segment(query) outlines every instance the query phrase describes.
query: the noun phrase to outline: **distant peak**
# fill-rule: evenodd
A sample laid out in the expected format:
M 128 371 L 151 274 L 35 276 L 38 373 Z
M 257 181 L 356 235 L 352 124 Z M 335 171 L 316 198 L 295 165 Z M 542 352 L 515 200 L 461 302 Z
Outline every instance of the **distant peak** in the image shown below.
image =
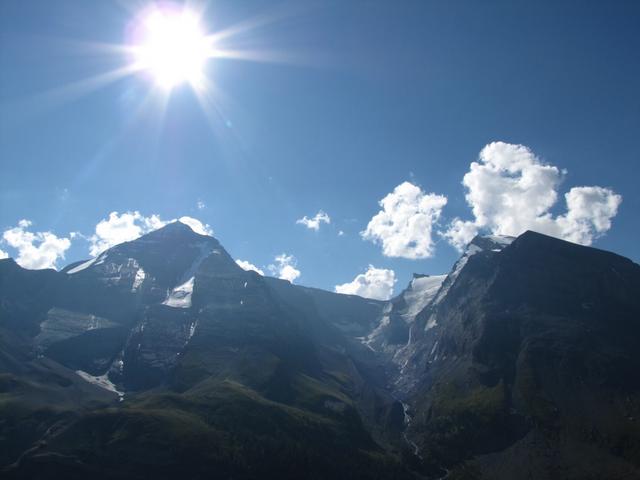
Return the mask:
M 18 265 L 16 261 L 11 257 L 7 257 L 3 258 L 0 258 L 0 264 L 3 263 L 9 265 Z
M 579 244 L 557 237 L 530 230 L 528 230 L 517 237 L 517 244 L 522 245 L 539 247 L 545 245 L 547 246 L 552 245 L 570 247 L 590 248 L 591 249 L 596 250 L 595 248 Z
M 416 279 L 428 277 L 431 275 L 426 274 L 414 273 L 412 274 L 413 278 L 414 279 Z
M 501 235 L 476 235 L 467 247 L 467 251 L 477 251 L 477 249 L 498 251 L 503 249 L 514 241 L 516 237 Z
M 175 220 L 165 225 L 158 229 L 151 232 L 146 235 L 157 236 L 170 236 L 199 237 L 204 236 L 194 231 L 192 227 L 185 223 L 179 220 Z
M 179 220 L 175 220 L 165 225 L 159 229 L 157 230 L 174 231 L 182 231 L 191 232 L 195 233 L 191 227 L 185 223 Z
M 543 239 L 556 240 L 563 241 L 569 243 L 574 243 L 572 242 L 567 242 L 567 241 L 560 238 L 548 235 L 538 232 L 531 230 L 527 230 L 521 234 L 518 238 L 522 238 L 527 239 L 527 238 L 538 239 Z
M 203 235 L 193 230 L 191 226 L 178 220 L 176 220 L 167 224 L 156 230 L 149 232 L 133 242 L 139 241 L 146 242 L 146 241 L 163 242 L 168 241 L 182 243 L 188 243 L 205 241 L 218 244 L 219 243 L 214 237 L 207 235 Z

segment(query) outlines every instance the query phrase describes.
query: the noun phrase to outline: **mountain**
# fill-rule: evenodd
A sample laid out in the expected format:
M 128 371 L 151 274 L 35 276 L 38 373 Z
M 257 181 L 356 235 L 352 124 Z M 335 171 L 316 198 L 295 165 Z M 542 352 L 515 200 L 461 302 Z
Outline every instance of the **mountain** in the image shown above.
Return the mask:
M 0 260 L 0 466 L 4 478 L 261 478 L 500 478 L 630 478 L 640 472 L 640 384 L 637 373 L 640 365 L 640 266 L 617 255 L 528 232 L 518 237 L 476 237 L 448 275 L 415 275 L 405 290 L 388 303 L 309 288 L 241 269 L 215 238 L 198 234 L 178 221 L 130 242 L 115 246 L 93 259 L 72 264 L 58 272 L 24 270 L 11 259 Z
M 479 245 L 486 240 L 476 238 L 454 269 L 455 281 L 442 284 L 449 290 L 420 314 L 403 381 L 413 418 L 408 433 L 424 457 L 435 464 L 456 469 L 461 478 L 640 478 L 640 376 L 640 353 L 637 347 L 640 335 L 640 266 L 625 258 L 528 231 L 505 246 Z
M 410 477 L 393 442 L 403 427 L 398 402 L 382 387 L 384 382 L 375 370 L 376 360 L 368 349 L 343 334 L 343 330 L 366 330 L 379 314 L 383 303 L 309 289 L 242 270 L 214 238 L 197 234 L 178 221 L 143 237 L 108 249 L 93 260 L 75 263 L 60 271 L 26 271 L 10 260 L 0 261 L 0 299 L 2 307 L 2 419 L 0 426 L 5 474 L 16 478 L 57 477 L 139 478 L 172 478 L 179 474 L 193 478 L 214 473 L 235 478 L 299 478 L 311 469 L 316 479 L 353 473 L 371 478 Z M 20 441 L 13 436 L 20 423 Z M 82 388 L 91 391 L 85 395 L 75 391 Z M 141 434 L 149 441 L 138 443 Z

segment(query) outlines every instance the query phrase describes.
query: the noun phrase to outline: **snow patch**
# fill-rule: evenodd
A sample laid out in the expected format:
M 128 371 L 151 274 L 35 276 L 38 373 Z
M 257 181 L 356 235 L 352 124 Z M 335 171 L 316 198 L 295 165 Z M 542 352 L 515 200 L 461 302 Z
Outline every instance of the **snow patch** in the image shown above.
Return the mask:
M 431 314 L 427 322 L 425 327 L 425 331 L 427 331 L 437 326 L 437 319 L 435 315 L 433 314 Z
M 98 256 L 92 259 L 86 261 L 69 270 L 66 272 L 68 275 L 77 273 L 86 269 L 94 265 L 98 265 L 104 263 L 106 256 L 106 251 Z
M 511 244 L 515 239 L 516 238 L 512 236 L 498 235 L 488 235 L 483 238 L 487 238 L 493 242 L 503 247 L 503 248 Z
M 77 273 L 91 266 L 96 260 L 96 258 L 95 258 L 84 262 L 66 272 L 68 274 L 72 274 Z
M 430 353 L 430 356 L 433 356 L 436 350 L 438 345 L 438 341 L 436 341 L 433 346 Z
M 189 330 L 186 338 L 184 344 L 183 348 L 187 346 L 195 333 L 198 325 L 198 321 L 196 318 L 189 326 Z M 178 356 L 182 353 L 178 352 L 177 354 Z
M 80 264 L 66 272 L 68 274 L 75 274 L 88 268 L 94 265 L 102 265 L 105 261 L 107 256 L 107 252 L 103 252 L 103 253 L 92 259 L 86 261 Z
M 115 367 L 119 373 L 122 373 L 124 369 L 124 362 L 122 357 L 124 353 L 125 352 L 121 352 L 120 357 L 114 364 Z
M 416 278 L 412 280 L 409 287 L 403 295 L 407 307 L 405 311 L 402 315 L 403 319 L 408 323 L 413 321 L 418 314 L 428 305 L 438 292 L 447 275 L 435 275 Z
M 211 252 L 220 254 L 219 250 L 211 250 L 209 242 L 203 242 L 198 245 L 200 253 L 189 268 L 183 275 L 181 279 L 181 283 L 168 292 L 167 297 L 161 304 L 176 308 L 190 308 L 192 305 L 191 301 L 196 273 L 203 261 L 208 257 Z
M 132 286 L 131 291 L 133 293 L 135 293 L 139 288 L 143 282 L 146 276 L 145 271 L 141 268 L 139 268 L 136 272 Z
M 119 391 L 113 383 L 109 380 L 108 376 L 108 372 L 100 376 L 94 376 L 88 373 L 81 370 L 77 370 L 74 372 L 84 380 L 99 387 L 117 394 L 120 398 L 121 402 L 124 396 L 124 392 Z
M 188 336 L 188 340 L 190 340 L 193 336 L 196 330 L 197 324 L 198 323 L 196 319 L 190 326 L 189 334 Z
M 161 304 L 176 308 L 191 308 L 191 298 L 193 291 L 195 277 L 191 277 L 187 281 L 171 290 L 165 300 Z

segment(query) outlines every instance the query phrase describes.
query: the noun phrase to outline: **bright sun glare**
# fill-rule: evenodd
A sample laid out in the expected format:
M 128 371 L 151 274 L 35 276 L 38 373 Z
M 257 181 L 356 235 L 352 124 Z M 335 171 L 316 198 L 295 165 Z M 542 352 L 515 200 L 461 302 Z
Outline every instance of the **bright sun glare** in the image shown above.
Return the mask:
M 137 67 L 150 73 L 156 82 L 164 88 L 169 89 L 180 84 L 187 82 L 195 86 L 202 80 L 205 63 L 212 54 L 211 48 L 207 36 L 202 33 L 197 15 L 187 10 L 179 10 L 175 11 L 154 9 L 142 18 L 139 38 L 134 49 L 134 54 Z

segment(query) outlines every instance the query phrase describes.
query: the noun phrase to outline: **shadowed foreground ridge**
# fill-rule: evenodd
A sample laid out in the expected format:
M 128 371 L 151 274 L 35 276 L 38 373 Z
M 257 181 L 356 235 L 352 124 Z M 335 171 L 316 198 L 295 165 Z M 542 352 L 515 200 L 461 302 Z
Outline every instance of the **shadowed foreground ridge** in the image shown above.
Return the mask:
M 623 257 L 528 231 L 518 238 L 476 237 L 448 276 L 417 276 L 397 298 L 383 302 L 307 288 L 242 270 L 215 238 L 197 234 L 177 221 L 136 240 L 111 248 L 92 260 L 70 265 L 60 272 L 23 270 L 12 259 L 0 260 L 0 462 L 3 478 L 304 478 L 539 478 L 632 478 L 640 473 L 640 266 Z

